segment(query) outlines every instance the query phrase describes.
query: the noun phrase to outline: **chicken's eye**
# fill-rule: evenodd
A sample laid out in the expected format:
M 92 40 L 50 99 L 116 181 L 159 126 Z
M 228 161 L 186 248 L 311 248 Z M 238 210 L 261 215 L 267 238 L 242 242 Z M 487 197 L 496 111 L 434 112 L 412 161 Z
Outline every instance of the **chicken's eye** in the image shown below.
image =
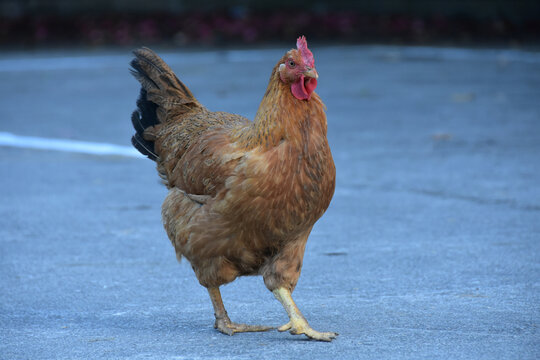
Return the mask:
M 289 65 L 292 69 L 293 68 L 296 66 L 296 63 L 292 60 L 289 61 Z

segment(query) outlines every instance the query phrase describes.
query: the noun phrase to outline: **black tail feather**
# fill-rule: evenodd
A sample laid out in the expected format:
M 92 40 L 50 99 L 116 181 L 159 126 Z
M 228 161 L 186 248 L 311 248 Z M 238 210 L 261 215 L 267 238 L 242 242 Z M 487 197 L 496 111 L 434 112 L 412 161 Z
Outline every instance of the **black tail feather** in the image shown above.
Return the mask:
M 156 54 L 152 50 L 143 47 L 134 51 L 135 58 L 130 63 L 131 67 L 130 71 L 133 76 L 140 82 L 142 87 L 137 102 L 137 109 L 132 115 L 132 123 L 136 133 L 132 138 L 132 142 L 135 148 L 143 154 L 155 161 L 158 157 L 154 148 L 154 142 L 147 133 L 145 139 L 145 133 L 146 129 L 157 125 L 168 119 L 158 119 L 158 106 L 160 109 L 160 115 L 173 108 L 176 114 L 190 111 L 201 106 L 194 97 L 190 90 L 179 80 L 167 64 Z
M 144 140 L 137 132 L 134 136 L 133 134 L 131 141 L 133 146 L 142 154 L 146 156 L 150 159 L 156 161 L 158 157 L 154 152 L 154 143 L 149 141 Z
M 139 117 L 132 116 L 133 125 L 136 131 L 141 133 L 147 128 L 159 124 L 156 111 L 158 106 L 154 103 L 148 100 L 147 95 L 147 91 L 143 88 L 141 88 L 140 95 L 136 103 L 137 107 L 136 113 L 138 113 Z
M 147 93 L 145 89 L 141 88 L 140 96 L 137 101 L 137 109 L 132 114 L 131 120 L 136 133 L 132 138 L 132 143 L 135 148 L 144 155 L 145 155 L 152 160 L 156 160 L 157 156 L 154 149 L 154 141 L 145 140 L 143 135 L 146 128 L 156 125 L 159 123 L 156 112 L 157 105 L 147 99 Z

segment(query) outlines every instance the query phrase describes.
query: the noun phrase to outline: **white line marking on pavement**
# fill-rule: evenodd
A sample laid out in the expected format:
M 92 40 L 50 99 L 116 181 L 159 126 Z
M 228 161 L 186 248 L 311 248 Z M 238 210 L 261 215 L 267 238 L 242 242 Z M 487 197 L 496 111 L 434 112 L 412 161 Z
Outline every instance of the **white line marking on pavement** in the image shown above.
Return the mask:
M 45 150 L 51 150 L 96 155 L 113 155 L 138 158 L 145 158 L 136 149 L 131 147 L 112 144 L 60 139 L 56 139 L 26 136 L 20 136 L 5 132 L 0 132 L 0 146 L 16 147 L 21 148 Z

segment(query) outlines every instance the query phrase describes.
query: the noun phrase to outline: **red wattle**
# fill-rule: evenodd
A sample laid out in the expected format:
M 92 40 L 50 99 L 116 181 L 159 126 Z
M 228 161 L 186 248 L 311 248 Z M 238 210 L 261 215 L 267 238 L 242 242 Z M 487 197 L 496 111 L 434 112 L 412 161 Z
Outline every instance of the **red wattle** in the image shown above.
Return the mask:
M 317 86 L 317 79 L 313 78 L 310 78 L 305 85 L 306 90 L 310 96 L 313 91 L 314 91 Z
M 309 100 L 312 92 L 313 92 L 317 85 L 317 79 L 311 78 L 306 82 L 304 81 L 305 79 L 304 75 L 301 75 L 299 80 L 291 85 L 291 90 L 294 97 L 300 100 Z

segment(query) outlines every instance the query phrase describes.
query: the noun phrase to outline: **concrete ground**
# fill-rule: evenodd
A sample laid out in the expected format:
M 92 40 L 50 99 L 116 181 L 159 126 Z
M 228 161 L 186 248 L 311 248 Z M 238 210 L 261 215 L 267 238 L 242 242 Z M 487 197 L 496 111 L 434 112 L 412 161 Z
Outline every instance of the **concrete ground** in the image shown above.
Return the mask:
M 341 333 L 333 343 L 320 343 L 277 331 L 226 336 L 213 330 L 213 312 L 206 290 L 199 285 L 187 261 L 179 265 L 161 224 L 160 207 L 166 193 L 150 160 L 121 156 L 103 156 L 0 146 L 0 359 L 402 359 L 539 359 L 540 351 L 540 53 L 512 50 L 383 47 L 312 47 L 320 77 L 318 91 L 328 107 L 329 137 L 338 172 L 337 189 L 330 208 L 314 229 L 307 246 L 303 272 L 294 297 L 314 329 Z M 127 71 L 130 53 L 118 50 L 17 53 L 0 54 L 0 133 L 129 145 L 131 131 L 129 119 L 139 88 Z M 271 68 L 287 48 L 246 51 L 162 52 L 165 59 L 206 107 L 253 116 L 265 89 Z M 258 277 L 240 279 L 222 289 L 225 304 L 233 321 L 277 325 L 286 323 L 286 314 Z

